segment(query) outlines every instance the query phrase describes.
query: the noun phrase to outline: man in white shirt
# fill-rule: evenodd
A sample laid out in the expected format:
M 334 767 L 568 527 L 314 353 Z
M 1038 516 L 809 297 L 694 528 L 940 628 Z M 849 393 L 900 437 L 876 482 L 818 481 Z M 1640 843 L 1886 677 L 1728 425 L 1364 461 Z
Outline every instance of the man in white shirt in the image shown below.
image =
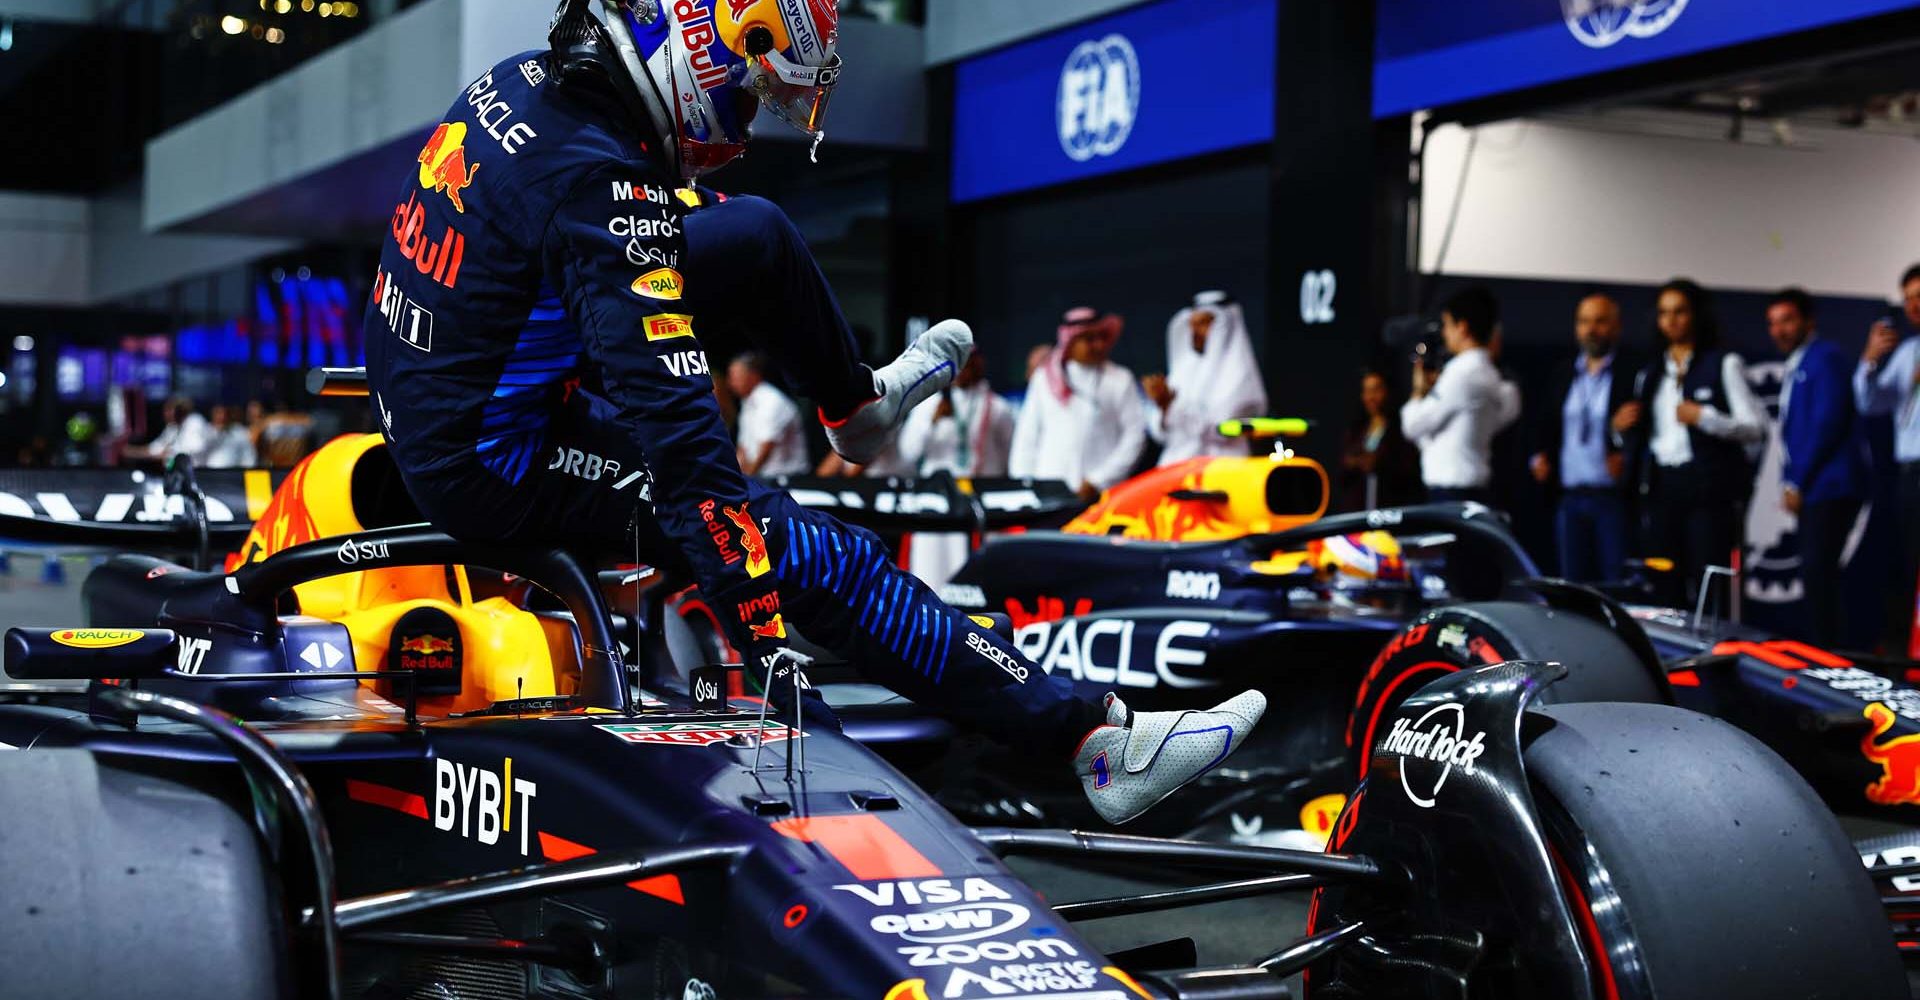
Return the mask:
M 197 465 L 203 464 L 213 440 L 213 429 L 206 419 L 195 412 L 193 400 L 185 396 L 174 396 L 164 404 L 162 410 L 165 426 L 158 436 L 148 445 L 140 449 L 129 449 L 129 454 L 139 454 L 164 460 L 184 453 Z
M 1064 480 L 1089 501 L 1130 475 L 1146 440 L 1146 406 L 1131 371 L 1110 361 L 1111 349 L 1124 324 L 1120 317 L 1084 307 L 1068 310 L 1057 330 L 1056 346 L 1030 381 L 1027 395 L 1017 420 L 1009 460 L 1010 476 Z
M 921 403 L 908 417 L 897 443 L 897 452 L 909 475 L 924 476 L 945 472 L 958 479 L 1005 476 L 1014 427 L 1016 408 L 993 392 L 985 377 L 986 361 L 977 350 L 960 370 L 950 389 Z M 910 545 L 910 570 L 933 587 L 943 586 L 964 564 L 970 552 L 968 535 L 960 533 L 914 533 Z
M 1896 516 L 1902 543 L 1889 598 L 1889 627 L 1883 638 L 1886 651 L 1920 658 L 1920 611 L 1916 597 L 1916 582 L 1920 580 L 1920 337 L 1902 340 L 1890 315 L 1874 325 L 1852 382 L 1860 414 L 1892 417 L 1894 428 L 1893 460 L 1897 477 Z M 1908 325 L 1920 328 L 1920 264 L 1914 264 L 1901 277 L 1901 292 Z
M 1168 375 L 1150 375 L 1141 383 L 1150 403 L 1148 431 L 1163 446 L 1158 465 L 1165 466 L 1199 456 L 1248 454 L 1246 438 L 1226 438 L 1217 431 L 1224 420 L 1265 415 L 1268 401 L 1241 307 L 1222 291 L 1199 292 L 1191 306 L 1176 313 L 1167 329 Z
M 740 466 L 744 473 L 765 478 L 805 474 L 809 468 L 800 411 L 791 399 L 765 379 L 766 358 L 751 351 L 734 359 L 727 370 L 728 387 L 740 401 L 736 429 L 736 442 Z
M 249 429 L 233 420 L 233 408 L 217 404 L 210 409 L 211 423 L 209 443 L 203 464 L 208 468 L 247 468 L 255 465 L 257 457 Z
M 1450 358 L 1436 378 L 1422 364 L 1414 366 L 1412 395 L 1401 411 L 1402 431 L 1421 450 L 1422 477 L 1432 501 L 1470 500 L 1491 502 L 1491 441 L 1495 434 L 1518 418 L 1521 397 L 1517 386 L 1501 377 L 1487 349 L 1498 323 L 1498 303 L 1487 289 L 1476 285 L 1456 293 L 1444 304 L 1441 329 Z

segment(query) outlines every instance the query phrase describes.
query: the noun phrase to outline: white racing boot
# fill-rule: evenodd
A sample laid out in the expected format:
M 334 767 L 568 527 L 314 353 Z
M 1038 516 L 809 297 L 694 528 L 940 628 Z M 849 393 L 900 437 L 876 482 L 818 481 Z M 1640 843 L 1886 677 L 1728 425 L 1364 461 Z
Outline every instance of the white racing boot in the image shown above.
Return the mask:
M 1130 713 L 1116 694 L 1106 694 L 1107 723 L 1090 731 L 1074 757 L 1074 768 L 1094 809 L 1109 823 L 1122 824 L 1134 819 L 1188 782 L 1215 767 L 1237 748 L 1266 711 L 1266 697 L 1251 689 L 1209 710 Z
M 929 328 L 892 363 L 874 372 L 875 389 L 881 394 L 839 422 L 821 421 L 832 449 L 850 462 L 867 465 L 882 454 L 914 407 L 950 385 L 974 349 L 971 329 L 958 319 L 948 319 Z

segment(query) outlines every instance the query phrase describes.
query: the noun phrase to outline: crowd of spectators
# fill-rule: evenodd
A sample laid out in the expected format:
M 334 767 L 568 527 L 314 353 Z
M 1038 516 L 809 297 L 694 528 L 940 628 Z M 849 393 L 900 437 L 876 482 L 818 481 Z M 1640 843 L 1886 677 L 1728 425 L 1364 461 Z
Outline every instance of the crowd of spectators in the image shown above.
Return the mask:
M 258 399 L 241 406 L 214 404 L 203 414 L 199 405 L 185 394 L 169 397 L 157 407 L 157 432 L 138 399 L 109 405 L 109 419 L 104 427 L 87 411 L 76 412 L 67 419 L 65 440 L 56 448 L 42 436 L 20 446 L 13 464 L 22 467 L 107 467 L 161 463 L 177 455 L 189 456 L 197 468 L 291 467 L 339 428 L 338 414 L 321 415 L 293 410 L 282 402 L 269 406 Z
M 1526 389 L 1499 366 L 1501 334 L 1498 303 L 1486 288 L 1468 287 L 1449 297 L 1440 315 L 1446 360 L 1436 374 L 1432 351 L 1413 362 L 1410 398 L 1394 412 L 1389 373 L 1369 372 L 1361 379 L 1361 409 L 1348 431 L 1339 472 L 1338 501 L 1349 510 L 1422 500 L 1493 500 L 1515 492 L 1496 489 L 1495 438 L 1509 429 L 1527 447 L 1526 469 L 1551 507 L 1556 571 L 1571 580 L 1611 584 L 1630 574 L 1644 577 L 1662 603 L 1691 608 L 1716 567 L 1738 568 L 1749 505 L 1772 504 L 1795 526 L 1809 640 L 1839 642 L 1848 632 L 1840 566 L 1876 475 L 1862 417 L 1894 415 L 1893 467 L 1876 471 L 1899 479 L 1900 586 L 1885 610 L 1887 648 L 1904 651 L 1915 610 L 1913 585 L 1920 566 L 1920 339 L 1900 340 L 1890 317 L 1875 325 L 1859 358 L 1819 334 L 1814 298 L 1799 288 L 1782 289 L 1765 303 L 1764 325 L 1784 367 L 1777 405 L 1780 455 L 1778 484 L 1757 495 L 1760 453 L 1775 425 L 1753 387 L 1746 362 L 1725 346 L 1711 297 L 1695 282 L 1675 278 L 1657 291 L 1653 333 L 1641 355 L 1624 335 L 1620 304 L 1602 292 L 1580 298 L 1572 318 L 1572 350 L 1555 363 L 1555 375 Z M 1920 264 L 1901 277 L 1908 320 L 1920 327 Z

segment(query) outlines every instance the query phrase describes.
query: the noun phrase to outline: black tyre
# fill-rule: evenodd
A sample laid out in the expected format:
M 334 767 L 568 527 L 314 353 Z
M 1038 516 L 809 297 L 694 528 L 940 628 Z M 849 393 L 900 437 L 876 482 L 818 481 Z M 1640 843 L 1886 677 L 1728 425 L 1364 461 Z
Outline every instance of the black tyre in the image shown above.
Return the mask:
M 1344 736 L 1354 774 L 1363 778 L 1379 721 L 1425 684 L 1448 673 L 1510 660 L 1560 661 L 1570 669 L 1567 677 L 1545 689 L 1538 704 L 1593 702 L 1667 703 L 1670 699 L 1660 679 L 1612 629 L 1581 614 L 1540 605 L 1516 602 L 1483 602 L 1442 607 L 1424 613 L 1391 641 L 1376 659 L 1361 682 Z
M 182 782 L 101 764 L 82 750 L 0 751 L 0 997 L 113 997 L 117 1000 L 197 1000 L 204 997 L 269 998 L 288 996 L 290 983 L 277 893 L 251 822 L 219 799 Z
M 1596 970 L 1595 996 L 1764 1000 L 1906 998 L 1908 983 L 1878 896 L 1849 840 L 1818 796 L 1785 762 L 1748 734 L 1692 711 L 1646 704 L 1562 704 L 1528 714 L 1526 769 L 1568 899 L 1585 930 L 1587 953 Z

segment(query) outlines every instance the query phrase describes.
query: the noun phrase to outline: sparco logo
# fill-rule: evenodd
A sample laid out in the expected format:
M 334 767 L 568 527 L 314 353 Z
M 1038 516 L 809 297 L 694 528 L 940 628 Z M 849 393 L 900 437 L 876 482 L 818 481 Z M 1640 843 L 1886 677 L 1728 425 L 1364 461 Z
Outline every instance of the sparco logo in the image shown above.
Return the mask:
M 1456 766 L 1466 775 L 1475 774 L 1475 763 L 1485 750 L 1485 732 L 1466 733 L 1462 705 L 1449 702 L 1430 709 L 1416 721 L 1410 722 L 1405 718 L 1396 719 L 1391 730 L 1381 742 L 1380 749 L 1405 758 L 1400 769 L 1400 779 L 1407 797 L 1419 807 L 1432 808 L 1440 790 Z M 1438 773 L 1430 778 L 1415 779 L 1410 761 L 1428 762 L 1439 766 Z M 1432 773 L 1428 768 L 1422 767 L 1423 776 Z M 1424 794 L 1416 791 L 1416 786 L 1424 790 Z
M 338 561 L 345 565 L 353 565 L 364 559 L 371 560 L 388 558 L 389 552 L 387 543 L 378 541 L 365 541 L 357 542 L 348 537 L 337 550 Z
M 978 633 L 969 631 L 966 638 L 967 646 L 982 657 L 999 666 L 1002 670 L 1023 684 L 1027 681 L 1029 674 L 1028 669 L 1004 651 L 994 646 Z
M 1651 38 L 1665 31 L 1686 8 L 1688 0 L 1560 0 L 1567 28 L 1579 42 L 1591 48 L 1607 48 L 1627 37 L 1642 39 Z
M 907 941 L 922 944 L 939 944 L 968 941 L 997 936 L 1026 924 L 1030 914 L 1025 906 L 1014 903 L 990 902 L 954 905 L 931 911 L 901 914 L 886 914 L 872 918 L 869 925 L 877 932 L 895 935 Z
M 1073 50 L 1063 68 L 1057 93 L 1057 126 L 1062 149 L 1070 159 L 1080 162 L 1117 153 L 1129 138 L 1139 107 L 1141 76 L 1137 54 L 1126 37 L 1112 33 L 1101 39 L 1084 41 Z

